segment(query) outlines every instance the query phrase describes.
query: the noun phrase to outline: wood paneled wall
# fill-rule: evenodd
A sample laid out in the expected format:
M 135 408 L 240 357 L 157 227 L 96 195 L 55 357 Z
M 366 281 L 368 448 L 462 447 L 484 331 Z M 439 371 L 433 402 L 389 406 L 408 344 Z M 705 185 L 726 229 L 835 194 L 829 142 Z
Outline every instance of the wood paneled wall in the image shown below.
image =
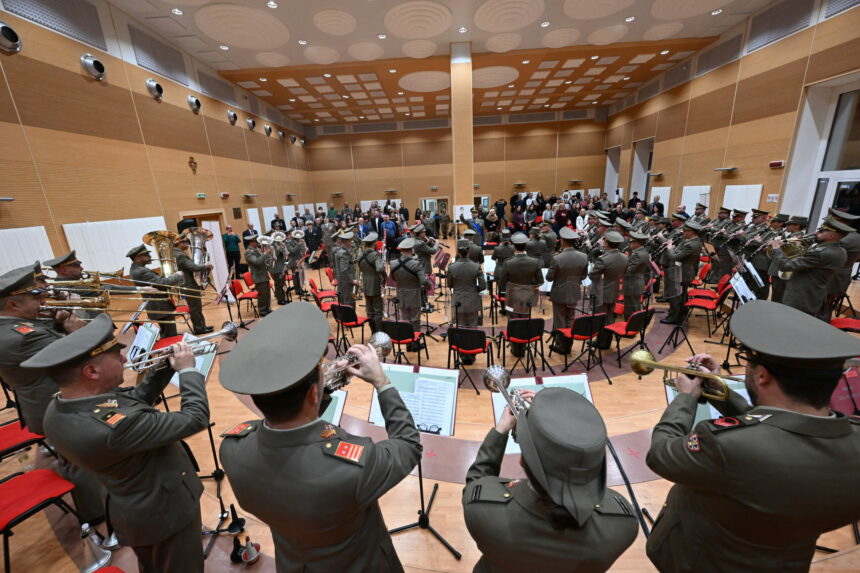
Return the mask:
M 652 171 L 664 173 L 662 177 L 653 179 L 653 186 L 672 186 L 671 206 L 679 203 L 684 185 L 711 185 L 710 213 L 715 213 L 721 204 L 726 185 L 763 184 L 760 209 L 779 211 L 787 169 L 769 169 L 769 162 L 780 160 L 789 162 L 801 103 L 807 85 L 860 70 L 860 61 L 856 57 L 860 24 L 860 10 L 855 9 L 791 36 L 611 117 L 606 132 L 606 149 L 621 145 L 622 155 L 619 183 L 628 193 L 643 190 L 630 188 L 635 141 L 655 137 Z M 726 173 L 714 172 L 715 167 L 738 167 L 737 171 Z M 767 202 L 768 194 L 779 194 L 779 202 Z

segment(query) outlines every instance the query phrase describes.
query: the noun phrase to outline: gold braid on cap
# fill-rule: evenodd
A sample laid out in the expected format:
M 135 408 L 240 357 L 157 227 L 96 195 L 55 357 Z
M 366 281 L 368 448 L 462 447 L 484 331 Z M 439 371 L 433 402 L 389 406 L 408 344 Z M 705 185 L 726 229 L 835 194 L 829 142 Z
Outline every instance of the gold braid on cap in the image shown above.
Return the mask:
M 116 346 L 120 343 L 118 339 L 114 337 L 103 344 L 89 351 L 89 356 L 93 357 L 97 356 L 105 352 L 110 350 Z

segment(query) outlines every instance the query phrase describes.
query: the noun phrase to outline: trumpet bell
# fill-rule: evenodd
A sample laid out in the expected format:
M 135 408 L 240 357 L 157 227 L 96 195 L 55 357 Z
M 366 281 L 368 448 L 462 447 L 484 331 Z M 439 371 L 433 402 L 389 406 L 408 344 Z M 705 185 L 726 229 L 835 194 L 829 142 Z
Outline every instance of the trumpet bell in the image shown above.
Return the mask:
M 389 335 L 381 331 L 377 331 L 370 337 L 369 344 L 377 350 L 382 360 L 391 353 L 393 349 L 393 343 Z
M 508 388 L 511 382 L 511 378 L 509 373 L 502 365 L 492 365 L 487 368 L 483 375 L 483 382 L 486 388 L 492 392 L 500 392 L 504 389 Z
M 631 354 L 630 361 L 631 370 L 635 373 L 640 376 L 648 375 L 654 371 L 654 367 L 650 364 L 655 364 L 655 358 L 648 350 L 640 349 L 635 351 Z

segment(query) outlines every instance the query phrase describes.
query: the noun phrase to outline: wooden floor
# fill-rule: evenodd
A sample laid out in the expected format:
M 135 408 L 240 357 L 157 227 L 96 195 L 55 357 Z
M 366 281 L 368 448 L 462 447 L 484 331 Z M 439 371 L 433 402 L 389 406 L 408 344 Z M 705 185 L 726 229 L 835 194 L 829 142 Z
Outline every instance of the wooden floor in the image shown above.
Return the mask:
M 425 530 L 414 530 L 394 535 L 394 544 L 407 572 L 443 571 L 450 572 L 471 572 L 479 553 L 464 524 L 460 499 L 463 484 L 439 482 L 439 489 L 431 514 L 431 524 L 463 555 L 459 562 Z M 51 508 L 16 527 L 10 541 L 13 571 L 46 571 L 61 573 L 77 571 L 82 561 L 75 520 Z M 613 377 L 613 385 L 598 379 L 599 368 L 589 374 L 595 404 L 604 417 L 610 436 L 652 428 L 667 404 L 660 373 L 656 372 L 642 380 L 630 372 Z M 459 391 L 455 439 L 481 440 L 493 423 L 489 392 L 476 393 L 465 387 Z M 256 417 L 236 396 L 222 388 L 218 381 L 217 360 L 208 387 L 215 437 L 234 424 Z M 380 500 L 389 528 L 416 521 L 418 506 L 418 480 L 410 475 Z M 846 551 L 835 556 L 817 553 L 818 562 L 812 571 L 860 571 L 860 551 L 856 550 L 851 530 L 847 527 L 821 536 L 819 544 Z M 273 546 L 268 527 L 239 507 L 240 514 L 247 519 L 246 534 L 262 545 L 263 559 L 254 567 L 261 571 L 274 571 Z M 640 533 L 636 541 L 611 568 L 613 572 L 640 572 L 655 571 L 644 552 L 645 537 Z M 656 516 L 672 483 L 660 479 L 633 485 L 639 503 Z M 370 385 L 356 380 L 351 385 L 344 413 L 364 420 L 368 418 L 371 395 Z M 233 565 L 227 558 L 233 540 L 227 535 L 220 537 L 206 564 L 206 571 L 237 571 L 246 567 Z M 692 317 L 688 331 L 694 350 L 724 356 L 726 347 L 706 344 L 707 335 L 704 318 Z M 0 463 L 0 476 L 44 465 L 41 455 L 32 451 Z M 214 526 L 219 512 L 215 482 L 205 480 L 206 490 L 201 501 L 204 526 Z M 214 467 L 207 434 L 202 432 L 188 440 L 204 472 L 210 472 Z M 430 360 L 422 363 L 445 368 L 447 347 L 444 342 L 429 342 Z M 138 570 L 132 553 L 126 548 L 115 553 L 113 563 L 130 572 Z M 206 307 L 208 324 L 218 327 L 228 317 L 224 305 L 219 308 Z M 690 354 L 686 346 L 681 346 L 665 361 L 682 365 Z M 221 487 L 225 504 L 236 502 L 226 479 Z M 440 310 L 429 319 L 440 324 L 445 318 Z M 11 410 L 0 411 L 0 420 L 12 418 Z M 542 315 L 551 320 L 551 309 L 548 302 Z M 561 359 L 553 355 L 551 364 L 560 365 Z M 659 320 L 665 305 L 657 305 Z M 433 482 L 424 483 L 429 492 Z M 170 405 L 178 408 L 178 400 Z

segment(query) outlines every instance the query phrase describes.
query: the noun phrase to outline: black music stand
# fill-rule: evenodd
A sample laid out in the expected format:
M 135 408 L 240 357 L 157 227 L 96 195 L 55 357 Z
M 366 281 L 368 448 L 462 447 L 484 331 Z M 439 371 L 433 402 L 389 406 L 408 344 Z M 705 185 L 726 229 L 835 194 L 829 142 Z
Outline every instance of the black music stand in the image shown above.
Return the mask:
M 210 474 L 198 475 L 199 479 L 213 479 L 216 483 L 216 496 L 219 502 L 218 524 L 212 529 L 203 531 L 202 536 L 212 535 L 204 550 L 204 559 L 206 559 L 215 543 L 219 534 L 224 533 L 228 533 L 234 536 L 244 532 L 245 519 L 239 517 L 234 504 L 230 504 L 230 511 L 228 515 L 221 493 L 221 488 L 222 482 L 226 474 L 220 466 L 215 445 L 212 428 L 216 422 L 211 422 L 207 427 L 211 450 L 215 466 L 214 470 Z M 223 527 L 228 517 L 232 518 L 227 527 Z
M 436 310 L 428 300 L 427 291 L 421 288 L 421 293 L 422 303 L 421 312 L 424 316 L 424 335 L 431 338 L 438 343 L 439 339 L 432 334 L 438 329 L 438 326 L 431 326 L 429 322 L 429 314 Z
M 595 321 L 593 317 L 589 322 L 589 328 L 590 334 L 589 338 L 585 343 L 585 349 L 575 358 L 565 365 L 563 372 L 576 362 L 580 362 L 587 371 L 590 371 L 595 365 L 599 366 L 607 381 L 611 386 L 613 383 L 603 365 L 602 352 L 599 346 L 599 342 L 594 338 L 599 334 L 595 326 Z M 593 293 L 587 296 L 591 301 L 591 316 L 594 317 L 597 313 L 597 305 L 596 303 L 597 295 Z M 583 356 L 587 357 L 585 361 L 581 360 Z M 605 317 L 602 324 L 605 326 Z

